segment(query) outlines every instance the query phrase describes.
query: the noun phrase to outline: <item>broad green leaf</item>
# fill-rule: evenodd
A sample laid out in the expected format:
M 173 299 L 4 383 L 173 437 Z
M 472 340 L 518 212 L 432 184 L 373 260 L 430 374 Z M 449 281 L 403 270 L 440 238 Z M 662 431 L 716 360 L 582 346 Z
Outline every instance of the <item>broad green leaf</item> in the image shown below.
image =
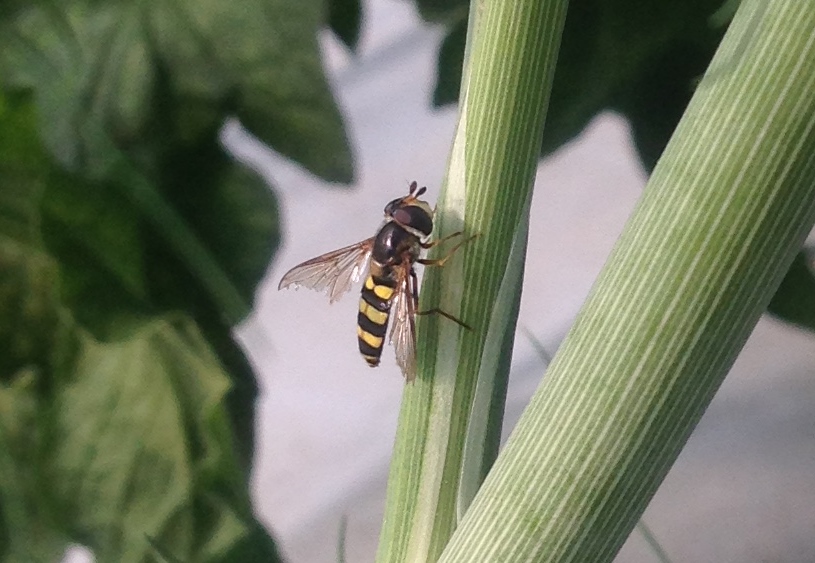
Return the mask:
M 0 380 L 3 386 L 0 440 L 9 444 L 19 438 L 9 421 L 26 420 L 18 411 L 31 392 L 35 419 L 27 426 L 46 442 L 30 439 L 31 457 L 21 458 L 8 446 L 0 491 L 0 538 L 20 538 L 7 549 L 11 561 L 49 559 L 26 551 L 28 534 L 42 531 L 43 549 L 56 549 L 69 540 L 92 546 L 100 560 L 154 560 L 157 547 L 188 561 L 275 560 L 274 544 L 249 511 L 246 474 L 252 451 L 252 424 L 256 385 L 250 368 L 221 313 L 172 241 L 172 224 L 160 226 L 160 217 L 182 217 L 197 244 L 210 250 L 217 273 L 226 274 L 249 300 L 277 242 L 277 214 L 271 193 L 255 175 L 233 163 L 219 148 L 213 135 L 199 146 L 170 148 L 154 169 L 155 185 L 129 166 L 102 183 L 60 170 L 45 154 L 34 131 L 35 115 L 26 95 L 0 96 L 0 186 L 0 239 Z M 141 445 L 152 445 L 167 459 L 142 459 Z M 149 441 L 159 421 L 161 444 Z M 91 473 L 92 490 L 83 490 L 80 482 Z M 99 439 L 119 443 L 97 450 Z M 77 339 L 81 345 L 78 355 L 73 352 Z M 150 484 L 133 484 L 144 477 Z
M 362 19 L 362 8 L 360 0 L 328 0 L 328 22 L 331 29 L 337 36 L 350 50 L 355 51 L 359 38 Z
M 56 344 L 58 328 L 58 306 L 56 286 L 57 273 L 54 264 L 42 253 L 0 235 L 0 382 L 23 369 L 32 367 L 45 368 Z
M 237 6 L 220 0 L 152 0 L 134 3 L 112 1 L 70 0 L 57 4 L 43 1 L 12 13 L 0 25 L 0 68 L 6 85 L 36 89 L 42 132 L 50 151 L 69 169 L 100 175 L 111 165 L 111 149 L 127 149 L 164 140 L 155 135 L 155 117 L 170 107 L 176 109 L 188 142 L 210 130 L 232 112 L 240 117 L 248 129 L 281 153 L 328 180 L 349 181 L 352 176 L 351 156 L 341 119 L 322 70 L 316 34 L 323 21 L 322 2 L 287 0 L 249 0 Z
M 171 70 L 175 88 L 184 95 L 193 98 L 220 98 L 229 93 L 235 111 L 247 128 L 279 152 L 294 159 L 315 173 L 329 180 L 350 182 L 352 175 L 351 158 L 339 113 L 332 99 L 322 70 L 316 34 L 323 21 L 323 3 L 315 0 L 246 0 L 235 10 L 235 5 L 221 0 L 176 0 L 172 2 L 154 2 L 148 17 L 161 58 Z
M 57 384 L 50 375 L 61 351 L 70 351 L 71 339 L 63 330 L 57 293 L 57 270 L 52 261 L 40 251 L 0 233 L 0 561 L 56 561 L 70 540 L 63 520 L 56 509 L 57 499 L 46 471 L 44 444 L 50 434 L 50 400 Z
M 10 16 L 22 7 L 24 7 L 28 4 L 28 0 L 5 0 L 0 6 L 0 18 L 5 18 Z
M 640 80 L 642 90 L 658 89 L 659 85 L 641 79 L 643 73 L 649 73 L 655 64 L 660 64 L 675 70 L 684 69 L 687 65 L 680 53 L 673 57 L 664 56 L 666 52 L 677 44 L 705 47 L 706 54 L 694 77 L 698 77 L 711 57 L 721 37 L 722 30 L 713 30 L 707 20 L 718 7 L 705 0 L 662 2 L 658 4 L 644 4 L 635 0 L 617 0 L 570 6 L 552 97 L 551 119 L 547 119 L 547 131 L 544 135 L 544 152 L 550 152 L 559 146 L 561 136 L 575 135 L 600 110 L 612 107 L 621 91 L 627 92 L 631 83 Z
M 7 98 L 0 95 L 0 233 L 23 244 L 39 245 L 40 237 L 38 227 L 38 204 L 46 182 L 41 171 L 47 164 L 47 160 L 41 148 L 41 144 L 36 132 L 36 114 L 32 104 L 26 101 L 25 96 L 11 96 Z
M 625 115 L 629 121 L 635 146 L 644 167 L 650 172 L 655 166 L 693 94 L 697 83 L 710 60 L 713 50 L 711 46 L 702 46 L 689 42 L 678 41 L 666 47 L 663 53 L 642 66 L 638 74 L 615 98 L 614 107 Z
M 142 238 L 142 222 L 138 212 L 116 186 L 106 183 L 82 180 L 78 175 L 62 172 L 54 166 L 47 178 L 47 183 L 40 206 L 42 233 L 46 247 L 59 264 L 61 275 L 61 289 L 63 298 L 80 322 L 101 336 L 128 317 L 144 315 L 150 311 L 148 282 L 145 271 L 146 248 Z
M 463 59 L 467 28 L 467 22 L 466 17 L 453 25 L 441 44 L 438 55 L 436 83 L 433 95 L 433 103 L 436 107 L 456 102 L 458 98 L 461 82 Z
M 428 22 L 439 23 L 449 23 L 467 19 L 469 4 L 469 0 L 416 0 L 417 7 L 422 18 Z
M 0 168 L 8 185 L 20 188 L 0 192 L 0 213 L 17 208 L 28 210 L 8 216 L 9 230 L 32 230 L 43 237 L 60 270 L 62 298 L 76 320 L 100 339 L 118 338 L 150 316 L 176 310 L 187 310 L 193 315 L 234 378 L 235 392 L 228 398 L 243 458 L 248 464 L 251 454 L 256 386 L 252 369 L 233 340 L 222 307 L 212 299 L 208 284 L 220 276 L 240 294 L 243 303 L 251 303 L 255 287 L 263 275 L 279 240 L 276 205 L 272 194 L 257 175 L 239 166 L 224 154 L 213 138 L 190 147 L 177 146 L 162 158 L 155 174 L 162 184 L 137 183 L 127 173 L 116 178 L 122 183 L 84 181 L 51 165 L 43 155 L 36 161 L 36 139 L 30 142 L 20 159 L 17 140 L 32 137 L 30 106 L 9 98 L 0 127 L 0 157 Z M 194 271 L 186 254 L 191 244 L 208 252 L 212 260 Z M 238 312 L 239 316 L 249 310 L 243 306 Z
M 768 306 L 768 312 L 784 320 L 815 331 L 815 279 L 812 268 L 812 260 L 805 251 L 797 255 L 788 272 Z
M 145 123 L 155 76 L 154 66 L 149 59 L 149 47 L 140 29 L 139 4 L 74 1 L 60 3 L 33 3 L 17 12 L 11 20 L 4 21 L 0 38 L 0 66 L 5 85 L 35 90 L 43 140 L 50 151 L 60 163 L 72 170 L 98 174 L 109 165 L 112 139 L 124 146 L 138 136 Z
M 151 182 L 131 167 L 105 181 L 83 179 L 52 164 L 41 150 L 33 130 L 33 113 L 23 96 L 7 99 L 0 121 L 0 171 L 5 188 L 0 195 L 0 233 L 27 241 L 42 240 L 59 265 L 63 297 L 79 321 L 101 338 L 121 321 L 171 310 L 188 309 L 201 321 L 212 322 L 226 332 L 225 313 L 212 298 L 209 285 L 215 277 L 223 278 L 246 305 L 252 302 L 255 287 L 265 272 L 279 239 L 276 203 L 272 193 L 256 174 L 242 167 L 224 154 L 212 135 L 192 146 L 176 145 L 161 150 Z M 207 263 L 193 263 L 194 251 L 203 249 L 207 254 Z M 235 312 L 238 318 L 249 310 L 245 305 Z M 167 137 L 172 137 L 176 130 L 169 128 Z
M 46 429 L 40 395 L 42 390 L 42 381 L 37 370 L 29 368 L 21 370 L 0 384 L 0 562 L 37 562 L 58 561 L 69 540 L 54 508 L 55 500 L 49 487 L 50 483 L 43 471 L 41 442 Z
M 100 336 L 127 317 L 138 317 L 164 310 L 189 309 L 203 320 L 213 322 L 227 330 L 222 310 L 213 302 L 207 285 L 216 274 L 227 277 L 245 303 L 251 303 L 255 286 L 263 275 L 278 241 L 277 208 L 271 193 L 257 176 L 234 163 L 212 142 L 209 146 L 178 152 L 176 164 L 168 164 L 164 182 L 173 188 L 163 199 L 158 187 L 149 192 L 158 202 L 140 200 L 139 185 L 120 185 L 85 181 L 51 167 L 44 192 L 41 221 L 46 245 L 59 263 L 63 276 L 63 294 L 80 321 Z M 205 248 L 213 260 L 194 271 L 185 252 Z M 165 213 L 180 223 L 160 222 Z M 175 241 L 175 235 L 187 237 Z
M 51 391 L 51 384 L 42 376 L 50 369 L 55 353 L 61 348 L 59 310 L 56 284 L 57 270 L 53 262 L 41 251 L 37 222 L 37 206 L 44 182 L 36 170 L 46 162 L 33 131 L 34 115 L 29 104 L 20 99 L 6 99 L 0 95 L 0 561 L 54 561 L 63 552 L 67 537 L 53 510 L 54 498 L 43 473 L 42 450 L 38 447 L 47 431 L 43 397 Z
M 67 384 L 58 395 L 55 407 L 53 451 L 50 468 L 64 515 L 70 515 L 71 534 L 93 548 L 99 561 L 149 561 L 153 542 L 181 561 L 225 561 L 230 552 L 250 537 L 263 544 L 263 538 L 254 536 L 255 524 L 247 494 L 243 473 L 234 453 L 234 446 L 224 402 L 230 380 L 201 334 L 186 317 L 176 316 L 149 322 L 127 339 L 103 344 L 85 335 Z M 268 541 L 259 548 L 266 562 L 279 559 Z
M 228 157 L 214 140 L 209 139 L 192 146 L 181 146 L 165 156 L 160 165 L 161 190 L 168 205 L 183 217 L 195 235 L 208 250 L 245 300 L 251 303 L 256 286 L 264 274 L 279 243 L 279 228 L 277 203 L 273 193 L 259 175 Z M 156 300 L 173 299 L 167 306 L 180 301 L 192 305 L 189 287 L 183 288 L 179 276 L 189 276 L 171 266 L 173 258 L 167 255 L 168 249 L 155 240 L 150 247 L 149 273 L 155 284 Z M 201 280 L 189 279 L 189 283 L 198 286 Z
M 39 203 L 46 184 L 42 171 L 49 164 L 34 131 L 35 116 L 31 104 L 21 97 L 4 97 L 0 94 L 0 381 L 4 381 L 19 371 L 40 363 L 50 356 L 57 329 L 57 288 L 55 282 L 58 274 L 55 265 L 43 251 L 39 229 Z
M 279 561 L 272 541 L 251 515 L 243 465 L 239 457 L 226 404 L 230 380 L 212 349 L 187 316 L 176 315 L 147 322 L 124 339 L 103 343 L 65 320 L 55 296 L 56 270 L 49 260 L 4 237 L 0 240 L 0 309 L 2 313 L 0 395 L 0 536 L 9 540 L 0 544 L 1 561 L 52 561 L 71 540 L 90 546 L 100 561 L 151 561 L 155 543 L 184 561 Z

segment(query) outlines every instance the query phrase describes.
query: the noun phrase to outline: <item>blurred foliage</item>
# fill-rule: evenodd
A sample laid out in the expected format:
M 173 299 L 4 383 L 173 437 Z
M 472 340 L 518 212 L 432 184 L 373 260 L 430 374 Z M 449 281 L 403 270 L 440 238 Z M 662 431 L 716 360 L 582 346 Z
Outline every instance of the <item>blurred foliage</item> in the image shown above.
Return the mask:
M 232 116 L 273 149 L 329 181 L 348 182 L 353 178 L 352 157 L 342 121 L 323 71 L 316 35 L 328 16 L 325 4 L 316 1 L 250 0 L 237 6 L 218 0 L 125 3 L 112 0 L 12 1 L 0 6 L 0 351 L 0 561 L 55 561 L 70 542 L 85 544 L 103 561 L 151 561 L 163 556 L 182 561 L 279 561 L 272 538 L 253 517 L 246 481 L 253 450 L 255 376 L 230 331 L 246 314 L 280 239 L 276 197 L 256 174 L 233 161 L 220 147 L 218 135 L 225 118 Z M 360 32 L 360 3 L 338 0 L 330 16 L 332 28 L 352 47 Z
M 4 94 L 0 114 L 0 333 L 0 539 L 0 559 L 10 561 L 55 561 L 70 541 L 90 546 L 100 560 L 135 561 L 152 560 L 148 536 L 166 546 L 183 561 L 229 561 L 232 553 L 250 543 L 261 561 L 277 560 L 275 545 L 255 521 L 248 498 L 246 478 L 252 443 L 252 414 L 255 390 L 251 370 L 223 320 L 177 255 L 167 249 L 137 206 L 121 195 L 127 186 L 113 177 L 103 181 L 89 180 L 56 164 L 38 142 L 35 105 L 29 93 Z M 248 294 L 263 272 L 277 237 L 275 209 L 266 186 L 239 173 L 229 160 L 223 176 L 201 186 L 199 205 L 225 208 L 219 219 L 225 235 L 211 237 L 216 249 L 244 240 L 258 262 L 250 272 L 222 261 Z
M 767 310 L 780 318 L 804 328 L 815 331 L 815 277 L 813 273 L 813 260 L 811 252 L 804 251 L 799 253 L 770 303 Z
M 68 169 L 101 175 L 110 164 L 113 148 L 126 149 L 147 168 L 160 167 L 162 157 L 180 144 L 194 144 L 221 125 L 224 115 L 236 115 L 248 129 L 280 153 L 291 158 L 327 180 L 346 182 L 352 179 L 352 161 L 341 119 L 323 74 L 316 34 L 323 17 L 323 2 L 284 0 L 245 0 L 237 10 L 233 4 L 219 0 L 177 0 L 130 3 L 107 0 L 70 0 L 57 4 L 45 1 L 28 3 L 4 17 L 0 39 L 1 67 L 5 86 L 32 89 L 36 94 L 42 136 L 51 153 Z
M 328 22 L 331 29 L 344 44 L 352 51 L 356 49 L 359 39 L 362 21 L 362 11 L 361 0 L 328 0 Z
M 353 177 L 353 159 L 340 114 L 323 72 L 316 34 L 325 24 L 353 51 L 359 42 L 362 18 L 361 0 L 247 0 L 238 6 L 219 0 L 176 0 L 129 3 L 110 0 L 9 0 L 0 5 L 0 561 L 55 561 L 71 541 L 89 546 L 100 560 L 279 561 L 272 539 L 252 515 L 246 478 L 253 450 L 254 374 L 230 331 L 250 310 L 254 293 L 279 243 L 278 207 L 272 191 L 252 172 L 235 163 L 220 147 L 217 134 L 230 115 L 272 148 L 328 181 L 349 182 Z M 546 155 L 578 134 L 600 110 L 613 109 L 627 116 L 645 168 L 653 168 L 717 45 L 736 0 L 721 7 L 699 0 L 646 5 L 632 0 L 591 0 L 570 6 L 542 147 Z M 468 7 L 465 0 L 416 0 L 421 16 L 449 28 L 440 50 L 434 104 L 454 103 L 458 95 Z M 814 329 L 812 305 L 815 283 L 809 268 L 800 257 L 774 299 L 771 312 Z

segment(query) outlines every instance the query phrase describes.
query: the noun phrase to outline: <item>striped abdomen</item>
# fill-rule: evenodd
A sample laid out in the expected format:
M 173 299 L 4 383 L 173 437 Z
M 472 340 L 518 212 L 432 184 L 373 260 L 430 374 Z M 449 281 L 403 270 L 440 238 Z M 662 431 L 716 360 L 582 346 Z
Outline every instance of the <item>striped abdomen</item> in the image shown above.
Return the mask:
M 357 334 L 360 353 L 372 368 L 379 364 L 388 323 L 391 304 L 391 298 L 395 289 L 395 282 L 387 277 L 372 274 L 368 276 L 362 289 L 359 305 Z

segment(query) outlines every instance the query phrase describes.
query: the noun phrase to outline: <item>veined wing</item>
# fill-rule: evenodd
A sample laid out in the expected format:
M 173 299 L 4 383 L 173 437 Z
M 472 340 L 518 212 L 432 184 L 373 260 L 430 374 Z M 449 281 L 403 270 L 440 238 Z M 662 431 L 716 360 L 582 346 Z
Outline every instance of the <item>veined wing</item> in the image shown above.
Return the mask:
M 411 272 L 412 268 L 410 262 L 405 262 L 400 268 L 400 273 L 391 309 L 392 321 L 390 336 L 390 341 L 394 346 L 396 360 L 407 382 L 412 382 L 416 375 L 416 348 L 415 319 L 417 295 L 416 278 Z
M 319 291 L 324 291 L 328 294 L 331 304 L 349 290 L 352 284 L 358 281 L 367 269 L 373 245 L 373 237 L 360 242 L 322 255 L 297 265 L 286 273 L 280 281 L 278 290 L 292 286 L 296 288 L 303 287 Z

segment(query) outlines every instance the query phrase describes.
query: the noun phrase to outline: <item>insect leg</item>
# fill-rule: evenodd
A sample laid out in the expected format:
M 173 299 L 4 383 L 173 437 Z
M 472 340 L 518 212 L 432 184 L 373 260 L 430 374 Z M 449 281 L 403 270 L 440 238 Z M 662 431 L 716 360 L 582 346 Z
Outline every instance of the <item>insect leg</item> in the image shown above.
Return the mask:
M 447 255 L 440 259 L 418 259 L 417 262 L 423 265 L 428 266 L 443 266 L 446 261 L 462 246 L 467 243 L 480 236 L 480 234 L 476 234 L 458 243 L 449 251 Z
M 410 272 L 412 287 L 413 304 L 412 313 L 414 315 L 419 315 L 438 314 L 443 316 L 469 330 L 472 330 L 471 327 L 462 321 L 450 314 L 445 312 L 438 308 L 434 308 L 426 311 L 418 311 L 418 285 L 417 276 L 415 270 L 411 268 Z
M 463 234 L 463 231 L 458 231 L 440 239 L 427 243 L 420 242 L 420 246 L 424 249 L 429 249 L 434 247 L 446 241 L 461 235 Z
M 418 310 L 418 282 L 416 273 L 412 266 L 410 268 L 411 286 L 411 290 L 413 302 L 413 312 L 415 315 Z
M 410 274 L 410 280 L 408 280 L 408 286 L 411 294 L 408 306 L 408 312 L 409 310 L 408 318 L 410 325 L 411 334 L 415 345 L 415 319 L 418 309 L 418 285 L 416 273 L 412 266 L 407 261 L 405 266 L 409 268 Z
M 416 311 L 415 314 L 417 315 L 421 315 L 438 314 L 454 322 L 459 325 L 468 330 L 472 330 L 472 327 L 450 314 L 438 308 L 434 308 L 424 311 Z

